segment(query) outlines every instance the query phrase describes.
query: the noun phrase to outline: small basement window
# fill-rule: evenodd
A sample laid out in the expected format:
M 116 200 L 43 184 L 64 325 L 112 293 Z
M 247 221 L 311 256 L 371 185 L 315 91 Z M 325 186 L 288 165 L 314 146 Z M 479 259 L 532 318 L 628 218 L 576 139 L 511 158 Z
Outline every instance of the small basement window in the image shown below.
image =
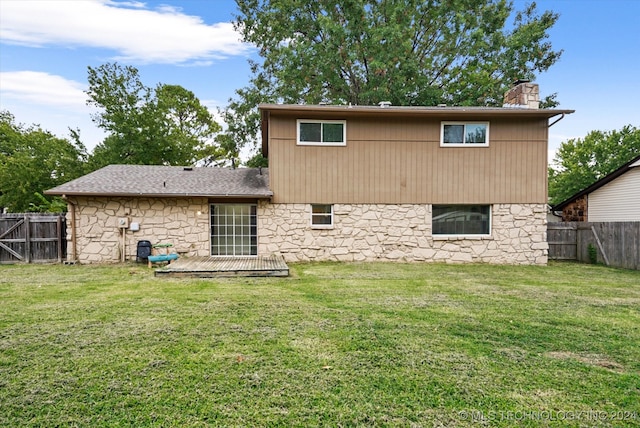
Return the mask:
M 346 121 L 342 120 L 315 120 L 299 119 L 297 122 L 297 145 L 317 145 L 340 146 L 346 145 Z
M 314 228 L 333 228 L 333 205 L 327 204 L 311 204 L 311 226 Z
M 489 122 L 442 122 L 441 127 L 441 146 L 461 146 L 468 147 L 470 146 L 481 147 L 489 145 Z
M 433 205 L 432 218 L 432 231 L 433 235 L 491 235 L 491 205 Z

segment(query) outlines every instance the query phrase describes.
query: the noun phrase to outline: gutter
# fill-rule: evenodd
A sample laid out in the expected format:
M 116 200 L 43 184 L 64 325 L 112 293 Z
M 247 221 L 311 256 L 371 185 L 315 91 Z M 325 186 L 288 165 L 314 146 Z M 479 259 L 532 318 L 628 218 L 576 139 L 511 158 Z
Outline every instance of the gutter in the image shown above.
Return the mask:
M 456 116 L 463 117 L 515 117 L 519 116 L 532 117 L 545 117 L 550 118 L 562 114 L 571 114 L 576 110 L 554 109 L 537 109 L 518 107 L 479 107 L 475 106 L 465 107 L 456 106 L 446 107 L 431 106 L 429 107 L 391 106 L 383 108 L 376 106 L 317 105 L 279 104 L 261 104 L 257 107 L 262 111 L 264 119 L 266 113 L 291 116 L 308 115 L 326 117 L 328 113 L 347 119 L 354 116 L 367 116 L 371 117 L 382 116 L 417 116 L 446 117 Z

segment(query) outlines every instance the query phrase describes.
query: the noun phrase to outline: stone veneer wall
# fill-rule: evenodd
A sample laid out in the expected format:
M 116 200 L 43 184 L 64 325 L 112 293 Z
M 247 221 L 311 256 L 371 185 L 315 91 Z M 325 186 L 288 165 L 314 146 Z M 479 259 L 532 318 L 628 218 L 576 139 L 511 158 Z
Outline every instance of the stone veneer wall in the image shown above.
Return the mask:
M 566 222 L 584 222 L 588 221 L 587 216 L 588 199 L 587 195 L 583 195 L 583 196 L 576 199 L 570 203 L 563 209 L 562 220 Z
M 334 204 L 334 229 L 312 229 L 310 225 L 310 204 L 273 204 L 261 200 L 258 205 L 258 255 L 282 254 L 287 261 L 331 260 L 342 261 L 419 261 L 474 262 L 520 264 L 546 264 L 548 245 L 546 239 L 546 206 L 542 204 L 501 204 L 492 206 L 492 238 L 438 239 L 431 235 L 431 205 L 366 205 Z M 209 204 L 207 198 L 125 198 L 81 197 L 70 200 L 76 205 L 76 225 L 77 261 L 83 263 L 118 262 L 121 258 L 122 236 L 117 224 L 118 218 L 125 217 L 140 224 L 140 231 L 126 231 L 126 260 L 135 260 L 138 240 L 148 240 L 154 243 L 173 243 L 175 251 L 185 256 L 208 256 L 210 252 Z M 68 260 L 72 260 L 71 225 L 71 209 L 67 215 Z
M 546 236 L 546 206 L 542 204 L 495 204 L 492 209 L 492 236 L 488 238 L 440 239 L 431 235 L 431 205 L 400 205 L 334 204 L 334 229 L 312 229 L 310 225 L 310 204 L 272 204 L 260 201 L 258 208 L 258 254 L 282 254 L 287 261 L 335 260 L 340 261 L 395 261 L 482 262 L 504 264 L 536 264 L 543 265 L 547 263 L 548 247 Z
M 173 250 L 183 255 L 206 256 L 210 255 L 209 218 L 209 206 L 207 198 L 128 198 L 78 197 L 70 200 L 76 205 L 76 223 L 77 261 L 83 263 L 116 262 L 121 261 L 122 233 L 117 224 L 118 217 L 127 217 L 130 222 L 139 222 L 140 230 L 136 232 L 127 229 L 125 240 L 127 260 L 135 260 L 137 251 L 137 241 L 148 240 L 152 243 L 170 243 L 174 245 Z M 67 260 L 72 260 L 73 245 L 71 241 L 71 208 L 67 214 Z

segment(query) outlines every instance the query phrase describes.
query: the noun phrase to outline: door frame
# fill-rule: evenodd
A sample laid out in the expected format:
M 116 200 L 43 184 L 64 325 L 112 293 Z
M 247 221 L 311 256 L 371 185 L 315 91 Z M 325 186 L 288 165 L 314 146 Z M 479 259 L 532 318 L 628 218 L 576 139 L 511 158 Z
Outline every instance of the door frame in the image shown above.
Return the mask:
M 257 202 L 209 202 L 209 250 L 211 257 L 258 257 Z M 235 223 L 238 216 L 245 216 L 247 215 L 232 213 L 233 222 L 232 227 L 232 235 L 225 234 L 225 235 L 218 234 L 214 236 L 215 206 L 220 207 L 242 206 L 249 207 L 248 224 L 243 223 L 238 225 Z M 227 237 L 231 236 L 233 241 L 230 245 L 227 241 L 223 245 L 217 244 L 218 249 L 225 248 L 225 254 L 214 254 L 214 238 Z M 249 235 L 243 234 L 238 235 L 236 232 L 238 227 L 244 228 L 249 227 Z M 249 254 L 236 254 L 236 250 L 239 246 L 244 249 L 248 247 Z M 249 241 L 248 245 L 242 243 L 238 244 L 235 239 L 248 237 Z M 233 254 L 228 254 L 229 248 L 233 249 Z M 230 226 L 226 222 L 224 226 Z M 225 212 L 225 216 L 230 215 Z

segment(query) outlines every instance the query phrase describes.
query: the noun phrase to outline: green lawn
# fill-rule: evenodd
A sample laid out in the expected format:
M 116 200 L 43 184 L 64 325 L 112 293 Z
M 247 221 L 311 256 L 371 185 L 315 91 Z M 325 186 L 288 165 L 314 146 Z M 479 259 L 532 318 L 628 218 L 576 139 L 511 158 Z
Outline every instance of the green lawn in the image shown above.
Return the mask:
M 553 264 L 547 267 L 378 263 L 364 264 L 292 264 L 290 278 L 184 279 L 155 278 L 149 268 L 133 265 L 99 266 L 27 265 L 0 266 L 0 426 L 416 426 L 640 426 L 640 272 L 611 269 L 595 265 Z

